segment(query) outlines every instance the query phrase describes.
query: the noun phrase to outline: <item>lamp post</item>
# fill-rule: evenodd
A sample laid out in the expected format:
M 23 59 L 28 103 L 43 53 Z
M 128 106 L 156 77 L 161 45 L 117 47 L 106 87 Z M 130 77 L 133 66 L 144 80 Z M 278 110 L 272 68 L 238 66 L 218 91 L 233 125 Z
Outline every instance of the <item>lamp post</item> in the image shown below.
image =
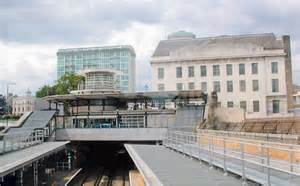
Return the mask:
M 10 85 L 16 85 L 16 83 L 10 82 L 8 82 L 7 85 L 6 100 L 7 114 L 9 110 L 8 102 L 9 102 L 8 98 L 9 100 L 9 89 Z

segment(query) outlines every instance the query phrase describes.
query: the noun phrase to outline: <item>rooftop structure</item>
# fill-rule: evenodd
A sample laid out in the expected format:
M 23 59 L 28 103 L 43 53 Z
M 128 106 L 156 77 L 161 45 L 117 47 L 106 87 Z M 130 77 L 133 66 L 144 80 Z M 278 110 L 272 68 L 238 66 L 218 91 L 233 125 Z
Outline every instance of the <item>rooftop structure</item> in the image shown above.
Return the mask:
M 77 91 L 73 91 L 70 93 L 75 94 L 93 94 L 98 92 L 103 93 L 113 92 L 118 90 L 117 85 L 118 87 L 118 83 L 116 83 L 115 77 L 119 72 L 113 70 L 99 69 L 87 69 L 82 72 L 85 78 L 85 81 L 80 83 L 79 85 L 79 89 Z

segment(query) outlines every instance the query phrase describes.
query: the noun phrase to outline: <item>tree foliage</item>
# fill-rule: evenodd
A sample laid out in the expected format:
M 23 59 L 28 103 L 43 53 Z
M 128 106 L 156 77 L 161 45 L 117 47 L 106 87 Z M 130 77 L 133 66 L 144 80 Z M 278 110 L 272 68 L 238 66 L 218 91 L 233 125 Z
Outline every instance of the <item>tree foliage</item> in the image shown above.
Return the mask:
M 84 81 L 84 77 L 80 75 L 70 74 L 68 74 L 61 77 L 61 78 L 57 80 L 56 84 L 53 86 L 45 85 L 39 89 L 36 93 L 36 97 L 40 98 L 43 97 L 51 95 L 59 95 L 68 94 L 73 90 L 77 90 L 78 84 L 82 81 Z

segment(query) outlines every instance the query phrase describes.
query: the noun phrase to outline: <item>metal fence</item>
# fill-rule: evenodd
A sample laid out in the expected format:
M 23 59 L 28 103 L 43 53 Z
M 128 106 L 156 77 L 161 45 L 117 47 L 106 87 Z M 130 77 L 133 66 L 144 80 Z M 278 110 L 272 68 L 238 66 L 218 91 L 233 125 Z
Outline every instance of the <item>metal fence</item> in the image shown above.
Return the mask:
M 38 129 L 40 130 L 26 131 L 24 129 L 24 131 L 8 133 L 0 134 L 0 154 L 2 154 L 13 151 L 28 147 L 34 145 L 42 143 L 44 140 L 44 138 L 48 136 L 47 131 L 46 131 L 42 129 Z
M 241 176 L 244 182 L 248 179 L 264 185 L 299 185 L 300 181 L 300 146 L 280 143 L 266 142 L 221 136 L 199 133 L 193 133 L 178 131 L 168 131 L 163 143 L 166 147 L 173 149 L 191 157 L 207 162 L 211 167 L 215 166 L 223 169 L 225 174 L 228 172 Z

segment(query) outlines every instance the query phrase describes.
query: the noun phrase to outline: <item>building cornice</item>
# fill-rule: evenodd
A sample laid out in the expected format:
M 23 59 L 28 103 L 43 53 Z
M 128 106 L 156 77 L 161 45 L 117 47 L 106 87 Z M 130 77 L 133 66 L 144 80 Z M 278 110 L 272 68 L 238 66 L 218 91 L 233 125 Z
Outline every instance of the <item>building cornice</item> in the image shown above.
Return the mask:
M 248 55 L 250 54 L 235 55 L 231 55 L 225 56 L 227 55 L 221 56 L 208 56 L 190 57 L 185 57 L 187 58 L 181 57 L 172 58 L 170 57 L 153 57 L 151 61 L 150 62 L 151 64 L 160 63 L 178 62 L 187 61 L 202 61 L 213 60 L 232 59 L 238 59 L 249 58 L 268 57 L 273 57 L 284 56 L 287 54 L 283 52 L 279 52 L 277 53 L 268 53 L 254 54 Z

